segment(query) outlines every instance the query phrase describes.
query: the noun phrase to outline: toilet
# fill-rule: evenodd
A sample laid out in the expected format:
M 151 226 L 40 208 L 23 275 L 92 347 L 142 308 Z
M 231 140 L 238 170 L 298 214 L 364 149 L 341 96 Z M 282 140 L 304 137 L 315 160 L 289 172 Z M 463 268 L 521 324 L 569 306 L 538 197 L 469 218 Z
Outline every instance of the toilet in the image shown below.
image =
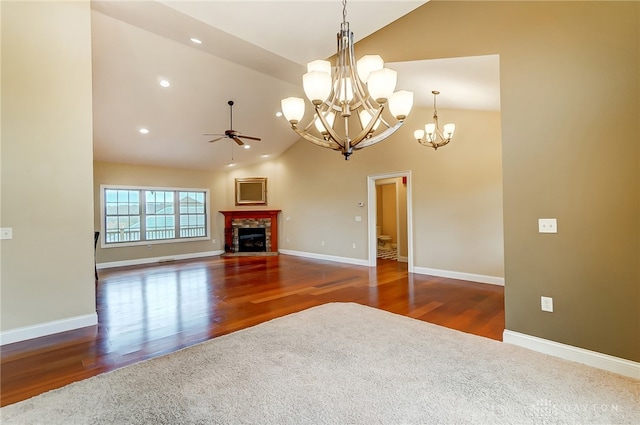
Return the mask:
M 391 248 L 391 245 L 392 237 L 387 235 L 382 235 L 381 232 L 381 226 L 376 226 L 377 233 L 378 247 L 381 249 L 385 249 L 387 250 Z

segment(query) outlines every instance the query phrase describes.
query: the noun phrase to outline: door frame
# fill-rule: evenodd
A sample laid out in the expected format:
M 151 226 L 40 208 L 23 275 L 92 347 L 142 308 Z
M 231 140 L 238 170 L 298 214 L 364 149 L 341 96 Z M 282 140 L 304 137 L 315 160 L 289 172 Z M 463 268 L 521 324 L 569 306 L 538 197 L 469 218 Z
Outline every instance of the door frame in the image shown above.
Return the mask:
M 376 181 L 379 180 L 393 178 L 406 178 L 406 192 L 407 230 L 407 244 L 408 250 L 407 254 L 408 260 L 408 273 L 414 273 L 413 236 L 412 199 L 412 187 L 411 170 L 402 171 L 371 175 L 367 176 L 368 202 L 368 253 L 369 267 L 377 267 L 377 246 L 376 223 L 377 208 L 376 189 Z

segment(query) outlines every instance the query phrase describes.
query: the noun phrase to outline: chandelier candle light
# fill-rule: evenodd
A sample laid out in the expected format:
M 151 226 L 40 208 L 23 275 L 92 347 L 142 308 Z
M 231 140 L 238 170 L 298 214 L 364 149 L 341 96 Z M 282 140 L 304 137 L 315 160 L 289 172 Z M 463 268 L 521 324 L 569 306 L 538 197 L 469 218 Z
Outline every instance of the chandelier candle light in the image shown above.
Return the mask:
M 413 93 L 408 91 L 398 91 L 394 93 L 398 73 L 385 67 L 382 58 L 377 55 L 367 55 L 355 62 L 353 34 L 349 29 L 349 24 L 346 20 L 346 0 L 343 0 L 343 20 L 337 38 L 337 55 L 336 66 L 332 69 L 330 62 L 322 60 L 317 60 L 307 64 L 307 72 L 303 77 L 303 87 L 306 95 L 316 109 L 313 118 L 304 126 L 299 125 L 304 116 L 305 102 L 302 98 L 291 97 L 281 100 L 282 111 L 294 131 L 303 138 L 319 146 L 340 151 L 348 161 L 353 151 L 373 145 L 385 139 L 395 132 L 403 124 L 413 105 Z M 382 113 L 387 103 L 390 111 L 397 121 L 391 124 L 383 118 Z M 342 124 L 336 129 L 336 116 L 342 117 Z M 384 130 L 376 134 L 379 124 L 384 125 Z M 352 114 L 358 124 L 350 126 Z
M 435 90 L 431 92 L 434 96 L 434 112 L 433 116 L 434 122 L 426 124 L 424 130 L 420 129 L 414 132 L 414 136 L 419 143 L 425 146 L 432 147 L 436 150 L 440 147 L 447 145 L 452 139 L 455 129 L 455 123 L 448 123 L 444 125 L 443 133 L 439 131 L 438 118 L 436 104 L 436 97 L 441 93 Z

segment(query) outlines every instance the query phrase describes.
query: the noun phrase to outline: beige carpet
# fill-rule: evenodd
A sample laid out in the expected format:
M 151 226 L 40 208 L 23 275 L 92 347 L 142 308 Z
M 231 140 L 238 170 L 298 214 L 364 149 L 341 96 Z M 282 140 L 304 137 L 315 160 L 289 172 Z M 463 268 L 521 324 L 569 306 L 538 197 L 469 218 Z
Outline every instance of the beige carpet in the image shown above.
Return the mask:
M 17 424 L 640 424 L 640 381 L 635 380 L 498 342 L 352 303 L 332 303 L 281 318 L 191 347 L 169 355 L 120 369 L 2 408 L 0 417 L 2 425 Z

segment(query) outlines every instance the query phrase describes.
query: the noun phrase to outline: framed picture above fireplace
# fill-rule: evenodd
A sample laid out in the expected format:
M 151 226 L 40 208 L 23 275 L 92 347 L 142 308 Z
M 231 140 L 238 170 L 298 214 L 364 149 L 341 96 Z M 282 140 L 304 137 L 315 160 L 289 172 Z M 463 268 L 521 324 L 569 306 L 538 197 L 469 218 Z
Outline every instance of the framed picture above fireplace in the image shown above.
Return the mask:
M 235 178 L 235 184 L 236 206 L 249 205 L 267 205 L 267 177 L 252 177 L 250 178 Z

